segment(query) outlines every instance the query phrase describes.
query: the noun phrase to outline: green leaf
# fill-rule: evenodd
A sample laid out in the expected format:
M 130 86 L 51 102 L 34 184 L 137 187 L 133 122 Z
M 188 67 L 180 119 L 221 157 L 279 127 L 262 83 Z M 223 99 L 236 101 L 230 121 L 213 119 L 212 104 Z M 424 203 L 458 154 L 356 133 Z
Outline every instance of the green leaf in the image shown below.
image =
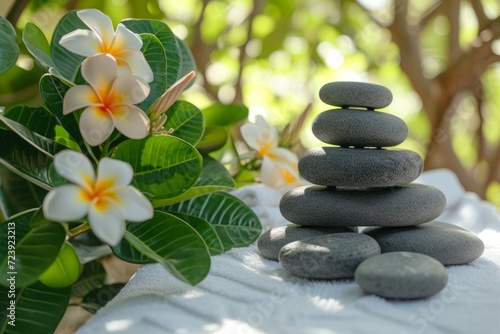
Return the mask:
M 202 138 L 196 146 L 198 150 L 202 151 L 206 153 L 212 152 L 217 150 L 221 148 L 225 145 L 227 141 L 229 136 L 228 132 L 226 128 L 221 126 L 210 126 L 206 125 L 204 134 Z
M 248 109 L 246 106 L 237 104 L 230 104 L 226 105 L 218 103 L 207 108 L 202 111 L 204 115 L 206 124 L 208 126 L 229 126 L 247 118 L 248 116 Z
M 227 193 L 221 192 L 215 192 L 209 194 L 197 197 L 165 208 L 165 210 L 180 212 L 199 217 L 208 221 L 215 229 L 221 240 L 226 251 L 233 247 L 239 247 L 246 246 L 254 242 L 260 235 L 262 227 L 256 214 L 244 203 L 235 197 Z
M 59 43 L 60 39 L 66 34 L 78 29 L 89 29 L 85 23 L 80 20 L 75 11 L 66 14 L 59 22 L 53 34 L 51 45 L 51 53 L 54 64 L 59 73 L 65 78 L 71 82 L 74 82 L 76 75 L 81 64 L 85 57 L 74 54 L 63 47 Z
M 0 121 L 4 123 L 7 127 L 17 134 L 18 136 L 41 152 L 52 158 L 58 152 L 66 148 L 58 144 L 55 141 L 45 137 L 27 128 L 21 124 L 17 122 L 13 121 L 8 118 L 4 116 L 0 115 Z
M 169 212 L 187 223 L 196 230 L 203 239 L 209 250 L 211 256 L 219 255 L 224 252 L 224 248 L 220 239 L 212 225 L 205 220 L 201 218 L 193 216 L 178 212 Z
M 176 36 L 178 45 L 180 49 L 181 55 L 181 64 L 179 72 L 177 79 L 178 80 L 187 74 L 191 71 L 197 71 L 195 61 L 193 55 L 188 47 L 185 42 L 180 39 Z M 190 87 L 195 82 L 194 78 L 186 87 L 186 89 Z
M 177 196 L 186 191 L 192 186 L 200 174 L 202 164 L 202 160 L 201 156 L 195 148 L 186 142 L 177 138 L 170 136 L 156 136 L 147 138 L 140 140 L 127 140 L 119 145 L 117 147 L 113 154 L 114 158 L 130 163 L 135 172 L 134 177 L 135 185 L 148 197 L 152 199 L 164 199 Z
M 81 135 L 77 121 L 74 113 L 66 115 L 63 114 L 63 101 L 66 93 L 70 87 L 60 79 L 52 75 L 46 74 L 40 79 L 40 94 L 49 111 L 53 114 L 58 124 L 62 126 L 69 134 L 74 142 L 76 142 L 80 147 L 84 147 L 83 137 Z
M 167 66 L 167 61 L 164 49 L 161 43 L 155 35 L 149 34 L 140 34 L 143 42 L 142 51 L 154 75 L 154 80 L 149 85 L 151 90 L 150 93 L 146 99 L 137 106 L 145 111 L 165 92 L 167 84 L 167 74 L 165 70 Z
M 154 217 L 147 221 L 139 224 L 129 223 L 125 235 L 125 239 L 117 246 L 113 248 L 113 252 L 120 258 L 126 261 L 136 263 L 144 263 L 157 262 L 164 266 L 168 271 L 176 277 L 186 282 L 194 285 L 200 282 L 208 273 L 210 266 L 210 255 L 207 246 L 198 232 L 187 223 L 173 215 L 164 212 L 156 211 Z
M 19 56 L 19 48 L 16 42 L 16 35 L 14 27 L 10 23 L 7 19 L 0 15 L 0 74 L 4 73 L 12 67 L 16 62 Z
M 25 26 L 23 33 L 22 38 L 29 52 L 45 67 L 56 67 L 50 55 L 50 47 L 48 42 L 44 34 L 41 29 L 34 24 L 29 21 Z
M 136 33 L 140 34 L 147 33 L 155 35 L 161 43 L 165 51 L 167 62 L 166 74 L 167 74 L 167 88 L 174 84 L 178 77 L 180 71 L 181 51 L 178 44 L 177 39 L 167 24 L 161 21 L 142 19 L 129 19 L 121 21 L 127 28 Z
M 20 212 L 38 207 L 40 207 L 47 192 L 46 190 L 41 188 L 30 182 L 6 168 L 0 165 L 0 210 L 7 218 Z
M 78 297 L 82 297 L 86 295 L 91 291 L 104 285 L 106 280 L 106 272 L 102 264 L 99 261 L 95 260 L 85 264 L 83 268 L 82 274 L 76 283 L 72 285 L 72 295 Z
M 0 287 L 0 292 L 2 296 L 0 299 L 0 319 L 0 333 L 10 334 L 19 333 L 54 333 L 68 306 L 71 291 L 71 287 L 61 288 L 50 288 L 39 282 L 26 287 L 16 289 L 15 298 L 15 327 L 9 325 L 10 318 L 8 317 L 10 304 L 11 299 L 6 297 L 10 291 L 8 288 Z
M 125 285 L 124 283 L 114 283 L 116 284 L 111 284 L 100 287 L 91 291 L 85 296 L 80 304 L 80 306 L 92 314 L 94 314 L 103 307 L 119 293 Z
M 36 210 L 30 210 L 11 217 L 7 222 L 0 224 L 0 263 L 0 285 L 8 286 L 7 279 L 11 272 L 16 272 L 16 286 L 20 287 L 29 285 L 37 281 L 38 277 L 54 262 L 64 242 L 66 235 L 66 231 L 62 224 L 58 223 L 49 223 L 40 225 L 33 227 L 36 222 L 32 222 L 31 219 Z M 16 251 L 9 253 L 12 250 Z
M 18 175 L 44 189 L 49 190 L 53 188 L 50 179 L 49 167 L 53 161 L 49 156 L 41 152 L 25 141 L 20 139 L 18 135 L 11 131 L 6 131 L 0 130 L 0 141 L 3 145 L 0 145 L 0 164 Z
M 184 101 L 177 101 L 166 111 L 167 121 L 164 126 L 165 130 L 173 129 L 172 137 L 174 136 L 182 139 L 195 146 L 199 142 L 203 135 L 204 129 L 204 120 L 203 115 L 199 109 L 191 103 Z
M 173 198 L 162 200 L 153 200 L 152 203 L 154 207 L 161 207 L 184 201 L 194 197 L 221 190 L 225 190 L 234 188 L 235 184 L 231 176 L 225 167 L 217 161 L 207 155 L 203 155 L 203 164 L 201 173 L 193 186 L 188 190 L 182 194 Z
M 24 104 L 15 106 L 7 111 L 4 116 L 12 120 L 21 124 L 30 130 L 35 132 L 42 136 L 49 138 L 55 138 L 55 126 L 58 124 L 55 118 L 48 110 L 43 107 L 31 107 Z
M 81 148 L 74 140 L 71 136 L 62 126 L 56 124 L 55 129 L 55 140 L 57 143 L 75 151 L 82 152 Z

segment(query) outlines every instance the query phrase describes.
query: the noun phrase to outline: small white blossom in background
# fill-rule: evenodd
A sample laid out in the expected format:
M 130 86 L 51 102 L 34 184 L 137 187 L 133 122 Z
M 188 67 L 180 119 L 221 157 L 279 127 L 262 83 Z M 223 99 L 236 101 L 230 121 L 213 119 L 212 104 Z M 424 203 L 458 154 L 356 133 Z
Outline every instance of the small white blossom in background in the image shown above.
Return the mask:
M 112 133 L 115 127 L 120 132 L 129 138 L 136 139 L 143 139 L 149 134 L 150 124 L 149 118 L 141 109 L 134 105 L 146 99 L 150 91 L 149 85 L 142 78 L 129 74 L 118 76 L 118 69 L 116 61 L 110 56 L 105 54 L 90 57 L 83 61 L 81 71 L 83 77 L 90 85 L 79 85 L 71 87 L 65 95 L 63 103 L 63 114 L 68 114 L 81 108 L 85 108 L 79 120 L 79 126 L 82 136 L 90 145 L 95 146 L 104 142 Z
M 88 26 L 90 30 L 84 29 L 78 29 L 63 36 L 58 43 L 69 51 L 82 56 L 87 57 L 99 54 L 107 54 L 113 57 L 118 64 L 119 74 L 133 74 L 140 77 L 147 82 L 152 82 L 154 78 L 153 73 L 143 54 L 140 50 L 143 44 L 142 40 L 139 35 L 132 32 L 120 23 L 115 31 L 111 19 L 97 9 L 85 9 L 77 12 L 77 16 Z
M 110 158 L 104 158 L 100 160 L 97 169 L 97 177 L 91 163 L 85 155 L 76 151 L 64 150 L 55 155 L 54 166 L 58 174 L 72 183 L 59 186 L 50 191 L 44 199 L 42 207 L 45 218 L 51 220 L 59 222 L 67 222 L 79 220 L 87 216 L 90 227 L 98 238 L 111 246 L 116 246 L 121 240 L 125 232 L 125 221 L 136 222 L 142 222 L 153 217 L 153 207 L 147 198 L 135 188 L 129 185 L 133 177 L 133 169 L 128 163 Z
M 285 192 L 294 188 L 307 184 L 300 176 L 298 170 L 298 156 L 286 148 L 278 147 L 279 139 L 277 130 L 269 125 L 262 116 L 257 116 L 254 124 L 244 124 L 240 130 L 243 138 L 249 147 L 256 151 L 258 157 L 262 158 L 261 172 L 260 177 L 263 184 L 283 192 Z

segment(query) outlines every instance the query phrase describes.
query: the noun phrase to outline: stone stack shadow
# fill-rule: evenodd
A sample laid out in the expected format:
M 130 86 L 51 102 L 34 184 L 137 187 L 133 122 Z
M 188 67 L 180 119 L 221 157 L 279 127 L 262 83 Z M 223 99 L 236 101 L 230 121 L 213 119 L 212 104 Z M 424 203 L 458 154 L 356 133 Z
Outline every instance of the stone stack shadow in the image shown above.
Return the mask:
M 434 221 L 444 210 L 446 203 L 445 195 L 434 187 L 412 183 L 422 172 L 423 162 L 418 153 L 408 150 L 390 148 L 402 143 L 408 136 L 408 128 L 404 121 L 397 117 L 377 110 L 388 106 L 393 98 L 390 90 L 380 85 L 358 82 L 332 82 L 323 86 L 319 93 L 322 102 L 338 108 L 321 112 L 313 122 L 312 131 L 317 138 L 330 146 L 310 149 L 300 158 L 298 168 L 302 177 L 314 185 L 293 189 L 283 196 L 280 203 L 280 212 L 292 224 L 271 229 L 263 234 L 257 244 L 263 257 L 280 261 L 283 267 L 294 275 L 312 279 L 355 279 L 364 291 L 387 298 L 408 299 L 422 298 L 438 293 L 447 283 L 447 272 L 444 265 L 466 264 L 478 258 L 484 250 L 483 242 L 472 233 L 453 225 Z M 359 226 L 370 227 L 357 234 Z

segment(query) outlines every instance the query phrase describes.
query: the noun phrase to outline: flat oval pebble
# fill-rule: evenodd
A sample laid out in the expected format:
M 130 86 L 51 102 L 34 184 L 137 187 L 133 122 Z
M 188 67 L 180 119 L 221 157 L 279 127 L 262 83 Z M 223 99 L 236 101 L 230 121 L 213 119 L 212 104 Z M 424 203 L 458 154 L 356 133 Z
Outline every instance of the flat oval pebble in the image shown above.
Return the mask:
M 397 299 L 418 299 L 431 296 L 442 290 L 446 286 L 448 279 L 448 275 L 446 269 L 442 264 L 431 257 L 422 254 L 407 252 L 391 252 L 371 257 L 359 265 L 355 272 L 355 280 L 366 293 L 374 294 L 384 298 Z
M 364 149 L 329 147 L 318 147 L 306 151 L 299 160 L 298 167 L 300 175 L 309 182 L 319 185 L 332 186 L 361 187 L 388 187 L 407 184 L 416 179 L 421 173 L 423 166 L 423 162 L 420 156 L 415 152 L 407 150 Z
M 446 202 L 444 194 L 436 188 L 430 186 L 418 184 L 410 184 L 404 186 L 389 188 L 351 189 L 316 186 L 299 187 L 288 192 L 283 196 L 280 202 L 280 211 L 284 218 L 295 224 L 310 226 L 408 226 L 426 223 L 436 218 L 443 212 Z
M 481 239 L 472 233 L 455 225 L 439 222 L 430 222 L 419 226 L 394 228 L 386 227 L 369 228 L 362 232 L 372 237 L 380 244 L 382 253 L 398 251 L 404 251 L 420 253 L 433 257 L 444 265 L 459 265 L 468 263 L 480 257 L 484 250 L 484 244 Z
M 293 274 L 301 277 L 313 279 L 337 279 L 350 278 L 354 277 L 354 273 L 359 264 L 368 258 L 375 255 L 380 254 L 380 249 L 376 241 L 372 238 L 362 234 L 354 233 L 339 233 L 314 237 L 290 243 L 281 248 L 279 255 L 279 260 L 283 267 Z
M 278 257 L 280 249 L 287 244 L 299 240 L 301 240 L 316 236 L 335 233 L 357 232 L 357 227 L 306 227 L 294 224 L 289 224 L 287 225 L 279 226 L 271 229 L 263 233 L 258 240 L 258 248 L 261 255 L 272 260 L 278 260 Z
M 325 103 L 329 105 L 343 107 L 362 107 L 372 109 L 383 108 L 388 106 L 392 102 L 393 96 L 390 90 L 383 86 L 371 83 L 359 82 L 340 81 L 325 84 L 319 91 L 319 98 Z
M 388 147 L 397 145 L 401 143 L 407 138 L 408 132 L 408 128 L 405 122 L 398 117 L 387 113 L 366 110 L 344 109 L 334 109 L 320 113 L 315 119 L 312 125 L 312 133 L 320 140 L 329 144 L 344 146 L 367 147 Z

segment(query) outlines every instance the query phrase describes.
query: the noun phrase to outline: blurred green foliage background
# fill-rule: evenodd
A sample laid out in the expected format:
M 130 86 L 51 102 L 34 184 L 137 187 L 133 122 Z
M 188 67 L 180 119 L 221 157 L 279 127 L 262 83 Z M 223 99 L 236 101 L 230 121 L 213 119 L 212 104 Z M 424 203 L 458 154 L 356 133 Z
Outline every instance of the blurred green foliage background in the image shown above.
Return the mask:
M 249 107 L 251 121 L 258 113 L 280 129 L 292 122 L 311 104 L 312 110 L 300 135 L 300 145 L 293 146 L 299 154 L 305 148 L 322 145 L 312 134 L 310 126 L 315 115 L 329 108 L 317 98 L 320 87 L 329 81 L 365 81 L 382 84 L 390 88 L 394 95 L 394 102 L 384 110 L 405 119 L 410 129 L 409 138 L 400 146 L 417 151 L 425 160 L 425 168 L 451 168 L 466 188 L 500 206 L 500 39 L 500 2 L 496 0 L 259 0 L 46 0 L 20 1 L 2 0 L 0 14 L 15 23 L 19 37 L 26 22 L 32 22 L 41 27 L 49 39 L 60 17 L 69 10 L 95 7 L 110 16 L 116 24 L 123 18 L 152 18 L 166 21 L 179 37 L 185 40 L 194 54 L 199 71 L 196 84 L 184 94 L 184 98 L 202 109 L 215 101 L 226 103 L 242 103 Z M 0 76 L 0 105 L 7 107 L 20 103 L 39 104 L 38 80 L 43 73 L 24 49 L 15 67 Z

